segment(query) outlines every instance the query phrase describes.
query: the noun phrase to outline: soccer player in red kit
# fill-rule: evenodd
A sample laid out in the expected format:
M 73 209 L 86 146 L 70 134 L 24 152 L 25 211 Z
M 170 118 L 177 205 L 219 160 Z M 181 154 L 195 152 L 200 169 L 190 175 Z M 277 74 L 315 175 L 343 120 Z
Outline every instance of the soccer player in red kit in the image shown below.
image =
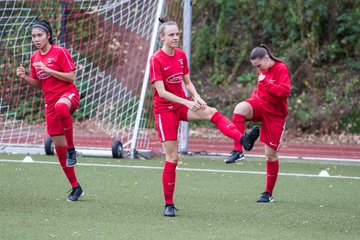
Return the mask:
M 73 141 L 73 126 L 71 114 L 78 108 L 80 99 L 78 90 L 74 84 L 76 67 L 69 52 L 64 48 L 53 44 L 52 35 L 52 29 L 49 23 L 44 20 L 38 20 L 32 26 L 32 41 L 38 50 L 32 54 L 30 61 L 30 76 L 26 75 L 26 71 L 22 63 L 17 69 L 17 75 L 20 79 L 24 79 L 28 84 L 36 88 L 41 88 L 45 99 L 45 114 L 47 130 L 55 146 L 57 156 L 65 174 L 72 187 L 72 191 L 68 197 L 68 201 L 76 201 L 85 194 L 77 180 L 74 168 L 76 161 L 76 153 Z
M 266 45 L 262 44 L 260 46 L 253 49 L 250 55 L 250 60 L 253 66 L 258 69 L 258 80 L 257 87 L 252 94 L 251 98 L 239 103 L 235 108 L 233 116 L 233 123 L 241 133 L 245 131 L 245 121 L 260 122 L 262 123 L 261 129 L 260 142 L 265 143 L 266 171 L 267 173 L 265 190 L 256 201 L 259 202 L 273 202 L 272 193 L 277 179 L 279 168 L 278 153 L 282 136 L 285 128 L 286 118 L 288 111 L 288 107 L 287 98 L 289 97 L 291 88 L 289 71 L 287 65 L 282 61 L 274 56 Z M 243 158 L 242 147 L 238 142 L 234 141 L 234 150 L 226 160 L 227 163 L 233 163 Z
M 159 34 L 163 45 L 161 49 L 154 53 L 150 60 L 150 79 L 154 87 L 154 115 L 159 138 L 165 151 L 165 155 L 166 159 L 162 176 L 162 180 L 165 202 L 164 216 L 171 217 L 175 216 L 175 209 L 173 198 L 176 176 L 176 169 L 178 161 L 178 145 L 177 138 L 179 123 L 180 120 L 185 121 L 208 120 L 212 122 L 222 133 L 242 145 L 246 150 L 250 150 L 259 135 L 259 127 L 254 127 L 249 133 L 244 135 L 237 130 L 233 123 L 214 108 L 207 106 L 206 102 L 199 95 L 190 79 L 187 57 L 181 49 L 177 48 L 179 43 L 179 29 L 175 21 L 170 21 L 164 16 L 159 18 L 161 24 L 159 28 Z M 186 97 L 185 93 L 183 89 L 183 84 L 192 97 L 193 98 Z

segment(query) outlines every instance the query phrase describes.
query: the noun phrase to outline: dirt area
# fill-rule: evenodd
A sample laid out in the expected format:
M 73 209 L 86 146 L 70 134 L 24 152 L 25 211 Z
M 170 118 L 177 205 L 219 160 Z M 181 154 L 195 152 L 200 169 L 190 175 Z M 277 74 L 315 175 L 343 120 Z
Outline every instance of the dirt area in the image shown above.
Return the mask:
M 339 145 L 343 144 L 350 145 L 359 145 L 360 149 L 360 135 L 356 134 L 351 134 L 345 133 L 325 135 L 309 134 L 302 134 L 304 133 L 286 131 L 284 136 L 283 141 L 289 143 L 297 143 L 310 144 L 308 143 L 317 144 L 328 144 Z M 222 134 L 219 130 L 213 128 L 203 127 L 196 128 L 192 128 L 189 133 L 190 137 L 196 137 L 214 139 L 226 139 L 227 137 Z

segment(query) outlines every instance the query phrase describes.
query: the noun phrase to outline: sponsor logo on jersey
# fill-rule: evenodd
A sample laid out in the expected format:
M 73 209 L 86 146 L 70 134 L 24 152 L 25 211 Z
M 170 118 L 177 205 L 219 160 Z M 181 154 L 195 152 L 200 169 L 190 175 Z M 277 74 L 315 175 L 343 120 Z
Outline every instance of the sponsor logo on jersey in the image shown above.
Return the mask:
M 36 73 L 37 77 L 37 78 L 41 80 L 46 79 L 52 76 L 42 70 L 41 70 Z
M 167 78 L 166 81 L 168 83 L 181 83 L 183 80 L 183 74 L 184 73 L 180 72 L 178 73 L 177 73 Z
M 164 67 L 164 70 L 168 70 L 171 66 L 167 66 L 169 67 Z

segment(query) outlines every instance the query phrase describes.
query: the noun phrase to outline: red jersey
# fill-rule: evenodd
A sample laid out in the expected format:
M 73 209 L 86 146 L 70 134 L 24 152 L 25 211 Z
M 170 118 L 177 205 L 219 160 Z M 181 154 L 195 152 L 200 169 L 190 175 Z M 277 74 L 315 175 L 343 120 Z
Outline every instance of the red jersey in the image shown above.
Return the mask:
M 64 93 L 70 90 L 75 90 L 76 88 L 75 84 L 71 82 L 62 81 L 44 72 L 41 68 L 37 68 L 33 67 L 33 63 L 42 61 L 48 68 L 56 71 L 68 73 L 76 69 L 74 62 L 72 59 L 70 54 L 67 49 L 56 45 L 51 45 L 50 50 L 46 54 L 42 55 L 39 49 L 31 56 L 30 65 L 31 73 L 30 71 L 30 76 L 35 79 L 41 82 L 42 89 L 46 104 L 50 104 L 56 102 Z
M 288 68 L 286 64 L 277 60 L 272 67 L 265 71 L 258 71 L 258 80 L 257 89 L 252 93 L 252 97 L 258 99 L 260 103 L 264 110 L 275 115 L 280 116 L 287 116 L 288 112 L 288 107 L 287 98 L 289 97 L 290 93 L 291 86 L 290 81 L 290 76 Z
M 150 62 L 150 80 L 152 84 L 156 81 L 163 81 L 165 89 L 175 95 L 179 97 L 186 98 L 186 96 L 182 85 L 183 81 L 183 76 L 189 73 L 189 70 L 187 58 L 185 52 L 180 49 L 176 48 L 174 50 L 174 55 L 172 56 L 167 55 L 161 48 L 151 57 Z M 168 100 L 160 97 L 155 87 L 154 89 L 154 112 L 157 113 L 171 110 L 179 108 L 182 104 L 175 103 Z

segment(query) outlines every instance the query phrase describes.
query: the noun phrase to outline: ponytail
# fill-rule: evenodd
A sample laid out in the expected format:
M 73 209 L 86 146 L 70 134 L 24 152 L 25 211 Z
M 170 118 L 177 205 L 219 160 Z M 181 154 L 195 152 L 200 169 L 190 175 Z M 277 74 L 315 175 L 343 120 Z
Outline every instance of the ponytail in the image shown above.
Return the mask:
M 275 57 L 269 49 L 265 44 L 260 44 L 259 46 L 254 48 L 251 52 L 250 56 L 250 60 L 258 59 L 262 59 L 263 58 L 267 55 L 273 60 L 282 62 L 283 61 L 276 57 Z

